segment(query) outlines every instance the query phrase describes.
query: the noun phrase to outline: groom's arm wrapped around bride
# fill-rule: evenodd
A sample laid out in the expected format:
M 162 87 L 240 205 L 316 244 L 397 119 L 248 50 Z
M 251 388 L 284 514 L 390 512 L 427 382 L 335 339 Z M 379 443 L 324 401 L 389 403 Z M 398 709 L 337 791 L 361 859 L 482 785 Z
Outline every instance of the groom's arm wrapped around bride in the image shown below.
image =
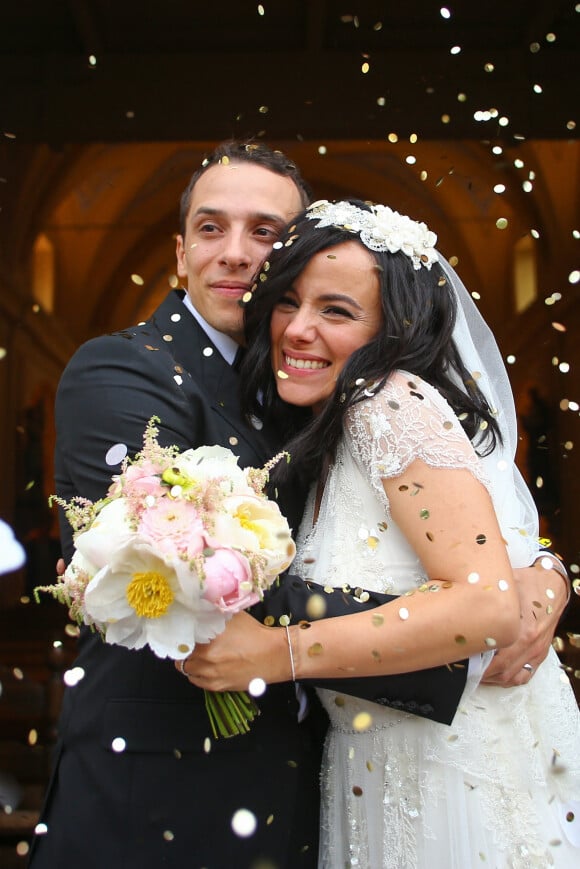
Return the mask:
M 449 725 L 452 721 L 463 696 L 468 674 L 468 659 L 411 673 L 358 677 L 306 680 L 304 684 L 309 684 L 365 699 Z M 397 596 L 366 591 L 356 587 L 341 589 L 326 588 L 297 576 L 286 574 L 266 592 L 263 601 L 253 606 L 250 611 L 255 618 L 267 624 L 297 624 L 311 621 L 317 617 L 329 618 L 372 609 L 393 600 Z

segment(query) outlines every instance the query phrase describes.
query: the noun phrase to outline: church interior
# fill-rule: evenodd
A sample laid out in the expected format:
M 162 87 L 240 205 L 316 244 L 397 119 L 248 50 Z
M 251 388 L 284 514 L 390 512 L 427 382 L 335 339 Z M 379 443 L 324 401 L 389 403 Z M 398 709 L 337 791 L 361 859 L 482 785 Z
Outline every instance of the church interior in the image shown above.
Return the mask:
M 452 262 L 494 331 L 510 375 L 521 430 L 517 462 L 532 491 L 541 516 L 541 534 L 562 557 L 577 588 L 580 580 L 580 203 L 580 2 L 555 0 L 441 4 L 425 0 L 399 4 L 369 0 L 299 0 L 293 3 L 223 0 L 219 5 L 97 0 L 26 1 L 4 4 L 0 18 L 0 454 L 5 459 L 0 490 L 0 517 L 11 525 L 27 556 L 25 567 L 0 578 L 0 863 L 23 867 L 49 766 L 64 672 L 73 660 L 75 630 L 58 604 L 33 602 L 33 587 L 52 581 L 60 552 L 55 510 L 47 503 L 52 492 L 53 405 L 60 374 L 75 349 L 88 338 L 138 323 L 176 285 L 175 245 L 179 196 L 206 153 L 223 138 L 257 138 L 283 151 L 300 166 L 317 199 L 352 196 L 383 203 L 426 223 L 438 236 L 438 247 Z M 574 593 L 555 640 L 563 664 L 580 698 L 580 601 Z M 3 785 L 18 792 L 18 811 L 2 812 Z

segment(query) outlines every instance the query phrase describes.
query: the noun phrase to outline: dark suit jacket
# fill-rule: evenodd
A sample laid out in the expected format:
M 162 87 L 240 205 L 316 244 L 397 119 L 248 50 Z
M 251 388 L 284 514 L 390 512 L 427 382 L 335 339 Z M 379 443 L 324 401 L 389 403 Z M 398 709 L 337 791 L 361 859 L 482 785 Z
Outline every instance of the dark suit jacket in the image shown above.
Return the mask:
M 84 679 L 65 691 L 56 764 L 43 816 L 49 831 L 34 842 L 31 864 L 35 869 L 66 869 L 78 866 L 113 869 L 156 869 L 160 867 L 249 867 L 261 858 L 278 867 L 316 866 L 320 742 L 309 723 L 297 725 L 295 692 L 292 684 L 270 686 L 259 702 L 261 713 L 248 735 L 212 742 L 209 754 L 203 748 L 209 729 L 201 692 L 179 674 L 170 661 L 157 659 L 149 650 L 132 651 L 106 644 L 83 628 L 76 665 L 84 670 Z M 171 293 L 145 325 L 90 341 L 79 349 L 63 374 L 56 401 L 57 444 L 55 466 L 58 495 L 67 499 L 79 494 L 92 500 L 103 496 L 117 468 L 106 464 L 109 447 L 122 442 L 130 455 L 140 450 L 146 422 L 155 414 L 161 420 L 159 443 L 187 448 L 204 444 L 222 444 L 240 456 L 240 465 L 262 465 L 273 452 L 266 433 L 251 427 L 242 419 L 239 406 L 237 374 L 227 364 L 181 301 L 182 294 Z M 273 606 L 291 607 L 298 618 L 308 590 L 290 581 L 273 595 Z M 232 833 L 231 818 L 240 807 L 255 813 L 257 832 L 246 839 Z M 295 527 L 301 513 L 301 500 L 288 493 L 280 505 Z M 63 551 L 68 562 L 73 550 L 71 529 L 61 516 Z M 125 740 L 125 750 L 116 754 L 111 746 L 117 736 Z M 415 687 L 422 677 L 430 685 L 430 673 L 407 676 Z M 457 700 L 462 692 L 464 677 L 452 679 Z M 374 696 L 389 697 L 389 689 L 381 683 Z

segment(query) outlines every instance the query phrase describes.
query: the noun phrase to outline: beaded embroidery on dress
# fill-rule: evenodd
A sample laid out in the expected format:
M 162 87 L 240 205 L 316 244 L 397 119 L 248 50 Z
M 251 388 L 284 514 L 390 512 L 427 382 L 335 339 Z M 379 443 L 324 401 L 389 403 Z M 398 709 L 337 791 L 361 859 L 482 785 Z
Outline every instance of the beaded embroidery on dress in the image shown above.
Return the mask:
M 580 866 L 580 848 L 573 847 L 566 834 L 567 819 L 560 820 L 560 801 L 580 798 L 580 717 L 574 695 L 553 651 L 528 686 L 512 689 L 483 686 L 467 692 L 451 727 L 327 690 L 318 691 L 332 722 L 323 760 L 320 869 L 391 869 L 464 869 L 483 865 L 495 869 L 520 869 Z M 485 468 L 447 403 L 432 386 L 405 372 L 395 372 L 382 390 L 349 409 L 345 434 L 326 484 L 317 521 L 313 526 L 314 492 L 310 496 L 298 539 L 297 572 L 327 586 L 353 585 L 398 594 L 421 585 L 427 577 L 421 563 L 392 519 L 381 478 L 398 476 L 416 457 L 435 467 L 467 469 L 486 486 Z M 513 566 L 524 566 L 532 562 L 535 545 L 516 524 L 502 529 Z M 353 717 L 362 710 L 372 714 L 372 727 L 363 733 L 353 731 Z

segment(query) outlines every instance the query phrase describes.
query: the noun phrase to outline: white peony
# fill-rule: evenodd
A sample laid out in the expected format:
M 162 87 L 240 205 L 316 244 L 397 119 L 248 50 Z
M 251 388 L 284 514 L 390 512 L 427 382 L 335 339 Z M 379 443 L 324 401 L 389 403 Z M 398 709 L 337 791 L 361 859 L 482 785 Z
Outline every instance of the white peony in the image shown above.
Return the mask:
M 75 539 L 75 548 L 99 569 L 105 567 L 116 551 L 125 546 L 128 542 L 136 537 L 136 532 L 130 528 L 128 507 L 125 498 L 117 498 L 104 506 L 95 519 L 89 529 L 77 535 Z
M 227 618 L 215 605 L 202 598 L 199 578 L 186 561 L 159 557 L 150 544 L 134 539 L 117 551 L 109 554 L 109 563 L 99 570 L 87 587 L 85 594 L 85 605 L 88 615 L 105 626 L 107 643 L 138 649 L 148 645 L 158 657 L 183 658 L 192 651 L 197 642 L 205 643 L 223 631 Z
M 218 513 L 215 519 L 214 535 L 219 540 L 227 540 L 229 547 L 249 551 L 260 555 L 267 559 L 266 572 L 268 576 L 275 577 L 289 566 L 295 555 L 295 545 L 291 537 L 288 524 L 276 503 L 252 494 L 243 496 L 233 495 L 224 500 L 223 505 L 225 512 Z
M 192 480 L 199 482 L 211 481 L 226 476 L 228 480 L 227 487 L 231 490 L 232 484 L 235 491 L 241 492 L 249 490 L 246 473 L 238 464 L 238 458 L 228 449 L 217 445 L 213 446 L 206 446 L 187 450 L 176 457 L 171 466 Z

